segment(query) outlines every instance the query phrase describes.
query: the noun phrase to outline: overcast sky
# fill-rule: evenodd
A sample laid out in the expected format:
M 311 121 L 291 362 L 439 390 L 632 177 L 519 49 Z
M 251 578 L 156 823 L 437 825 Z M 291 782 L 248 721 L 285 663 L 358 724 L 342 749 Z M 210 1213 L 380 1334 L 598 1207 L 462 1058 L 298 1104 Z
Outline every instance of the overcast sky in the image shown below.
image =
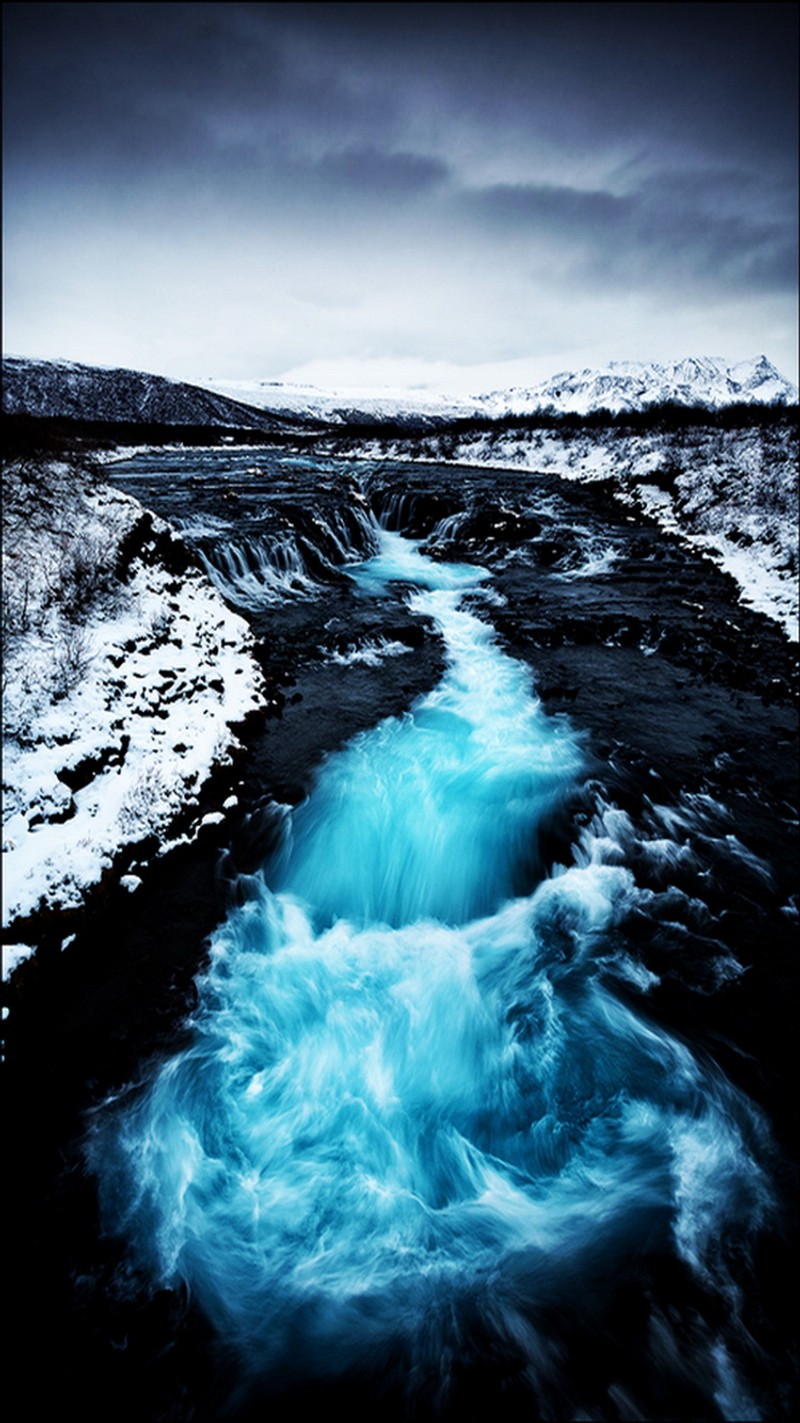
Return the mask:
M 188 379 L 308 379 L 319 384 L 415 382 L 465 392 L 539 380 L 557 371 L 618 359 L 667 360 L 698 353 L 741 359 L 763 353 L 797 381 L 797 17 L 792 4 L 423 4 L 22 4 L 4 5 L 4 348 L 10 353 L 128 366 Z

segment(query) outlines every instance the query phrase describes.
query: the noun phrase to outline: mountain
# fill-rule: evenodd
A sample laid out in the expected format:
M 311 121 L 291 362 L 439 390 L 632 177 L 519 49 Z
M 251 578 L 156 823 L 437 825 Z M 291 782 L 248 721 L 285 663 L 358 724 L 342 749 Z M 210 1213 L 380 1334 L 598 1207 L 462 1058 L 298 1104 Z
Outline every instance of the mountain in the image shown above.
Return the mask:
M 335 424 L 359 424 L 390 421 L 394 423 L 412 422 L 437 424 L 448 421 L 473 417 L 481 411 L 476 399 L 445 395 L 422 388 L 382 387 L 344 387 L 340 389 L 323 389 L 312 385 L 268 380 L 221 381 L 208 380 L 209 389 L 284 417 L 323 420 Z
M 540 411 L 586 414 L 603 409 L 618 412 L 667 403 L 715 408 L 736 403 L 795 403 L 798 392 L 763 355 L 732 365 L 721 358 L 691 357 L 671 364 L 612 362 L 602 369 L 561 373 L 536 386 L 510 388 L 468 397 L 446 396 L 423 389 L 380 387 L 323 388 L 275 381 L 208 382 L 209 389 L 276 414 L 346 424 L 392 421 L 434 424 L 479 416 L 497 418 Z
M 732 365 L 721 358 L 688 358 L 672 364 L 612 362 L 602 369 L 563 372 L 532 388 L 516 387 L 468 397 L 449 396 L 418 388 L 370 387 L 317 388 L 313 386 L 262 380 L 190 384 L 131 370 L 96 367 L 65 361 L 44 361 L 9 356 L 3 360 L 3 412 L 51 418 L 159 425 L 210 426 L 271 432 L 308 421 L 361 426 L 369 423 L 436 427 L 451 421 L 553 412 L 634 411 L 665 403 L 716 408 L 735 403 L 795 403 L 798 392 L 764 356 Z
M 493 416 L 551 411 L 584 414 L 603 409 L 613 412 L 642 410 L 650 406 L 667 403 L 715 408 L 737 403 L 794 404 L 799 396 L 797 390 L 764 355 L 732 365 L 717 357 L 692 357 L 670 364 L 627 362 L 611 362 L 600 370 L 585 369 L 577 373 L 563 372 L 532 388 L 514 388 L 492 392 L 477 398 L 483 414 Z
M 2 403 L 4 414 L 66 420 L 176 426 L 205 426 L 272 431 L 282 428 L 284 422 L 264 411 L 196 386 L 155 375 L 125 369 L 96 367 L 67 361 L 4 357 Z

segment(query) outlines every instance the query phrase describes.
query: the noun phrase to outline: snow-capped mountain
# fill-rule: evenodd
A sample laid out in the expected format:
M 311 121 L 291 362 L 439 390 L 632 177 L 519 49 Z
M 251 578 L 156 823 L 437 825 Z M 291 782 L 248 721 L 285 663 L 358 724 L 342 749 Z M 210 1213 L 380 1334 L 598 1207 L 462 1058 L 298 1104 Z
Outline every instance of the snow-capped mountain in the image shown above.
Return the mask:
M 105 368 L 58 360 L 48 361 L 6 356 L 3 361 L 2 403 L 4 413 L 50 418 L 167 425 L 210 426 L 273 430 L 282 423 L 262 409 L 256 409 L 205 389 L 159 376 L 126 369 Z
M 613 412 L 642 410 L 650 406 L 667 403 L 715 408 L 737 403 L 795 403 L 798 396 L 797 390 L 764 355 L 732 365 L 718 357 L 692 357 L 670 364 L 630 362 L 611 362 L 600 370 L 585 369 L 579 372 L 563 372 L 532 388 L 514 388 L 492 392 L 477 398 L 483 414 L 494 416 L 550 411 L 586 414 L 603 409 Z

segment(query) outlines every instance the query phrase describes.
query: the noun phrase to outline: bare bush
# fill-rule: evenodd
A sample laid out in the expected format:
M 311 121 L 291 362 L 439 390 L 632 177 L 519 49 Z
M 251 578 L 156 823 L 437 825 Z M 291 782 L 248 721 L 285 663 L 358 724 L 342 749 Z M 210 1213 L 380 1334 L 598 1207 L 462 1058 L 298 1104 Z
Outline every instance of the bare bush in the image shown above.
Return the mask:
M 4 571 L 0 590 L 2 597 L 2 635 L 4 652 L 8 654 L 15 640 L 25 636 L 31 629 L 33 618 L 32 597 L 29 577 L 25 574 L 19 581 L 12 578 L 9 571 Z
M 106 552 L 106 543 L 96 536 L 90 535 L 79 540 L 71 538 L 63 544 L 55 567 L 50 578 L 50 599 L 65 618 L 74 623 L 84 621 L 98 604 L 114 596 L 117 591 L 117 579 Z
M 3 660 L 3 738 L 22 746 L 35 745 L 36 735 L 32 730 L 37 719 L 49 699 L 50 691 L 48 686 L 43 685 L 43 680 L 35 671 L 11 662 L 7 655 Z
M 59 699 L 66 696 L 78 687 L 88 674 L 92 664 L 94 653 L 91 640 L 86 630 L 64 621 L 60 626 L 52 664 L 52 681 L 54 698 Z
M 147 763 L 132 785 L 125 797 L 119 813 L 119 824 L 126 835 L 136 838 L 153 831 L 163 830 L 180 808 L 182 788 L 176 781 L 170 781 L 159 766 Z

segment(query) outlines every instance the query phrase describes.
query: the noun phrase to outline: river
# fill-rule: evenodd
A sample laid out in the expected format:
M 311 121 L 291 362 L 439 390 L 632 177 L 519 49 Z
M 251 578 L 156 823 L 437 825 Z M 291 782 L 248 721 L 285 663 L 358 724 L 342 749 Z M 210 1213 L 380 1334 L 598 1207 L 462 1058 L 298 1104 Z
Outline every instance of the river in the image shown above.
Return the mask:
M 782 693 L 780 637 L 734 606 L 725 580 L 642 523 L 555 479 L 303 459 L 252 451 L 144 454 L 114 472 L 122 485 L 183 529 L 223 593 L 250 618 L 275 676 L 281 713 L 254 739 L 226 852 L 226 901 L 205 951 L 198 940 L 195 996 L 170 1045 L 142 1054 L 136 1074 L 94 1100 L 78 1149 L 98 1193 L 98 1236 L 114 1241 L 113 1267 L 84 1278 L 82 1289 L 109 1303 L 112 1348 L 172 1360 L 136 1415 L 179 1419 L 287 1417 L 303 1405 L 345 1405 L 353 1418 L 762 1418 L 778 1416 L 791 1395 L 774 1260 L 785 1239 L 790 1181 L 785 1054 L 767 1039 L 789 1031 L 782 995 L 791 926 L 789 780 L 780 752 L 793 724 Z M 758 658 L 731 651 L 729 626 L 758 640 Z M 745 726 L 768 728 L 762 749 L 740 744 Z M 108 1364 L 107 1401 L 127 1375 Z

